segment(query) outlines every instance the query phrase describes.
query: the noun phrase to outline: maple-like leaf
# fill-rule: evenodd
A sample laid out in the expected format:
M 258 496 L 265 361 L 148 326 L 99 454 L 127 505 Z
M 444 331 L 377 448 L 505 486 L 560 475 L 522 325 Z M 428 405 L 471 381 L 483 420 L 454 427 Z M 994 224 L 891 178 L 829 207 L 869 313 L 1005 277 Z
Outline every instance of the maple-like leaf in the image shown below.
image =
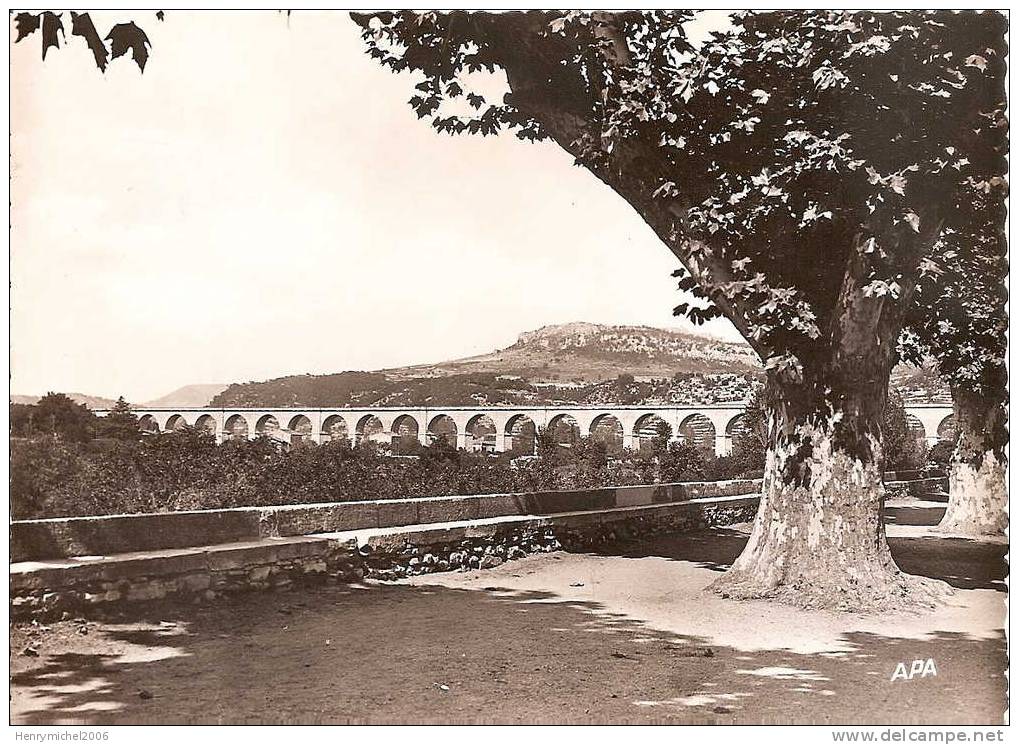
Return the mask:
M 46 54 L 50 47 L 54 47 L 59 48 L 60 42 L 58 35 L 64 36 L 64 29 L 59 14 L 48 11 L 42 14 L 42 34 L 43 38 L 42 47 L 42 57 L 45 61 Z
M 116 24 L 105 38 L 111 42 L 112 59 L 116 59 L 130 51 L 134 60 L 143 73 L 149 54 L 147 47 L 151 46 L 147 36 L 134 22 Z
M 22 12 L 15 15 L 15 22 L 17 30 L 17 36 L 14 43 L 19 42 L 39 29 L 41 17 L 39 15 L 26 12 Z
M 88 13 L 77 13 L 72 10 L 71 15 L 72 22 L 71 35 L 82 37 L 92 52 L 96 63 L 100 70 L 105 71 L 108 62 L 109 54 Z

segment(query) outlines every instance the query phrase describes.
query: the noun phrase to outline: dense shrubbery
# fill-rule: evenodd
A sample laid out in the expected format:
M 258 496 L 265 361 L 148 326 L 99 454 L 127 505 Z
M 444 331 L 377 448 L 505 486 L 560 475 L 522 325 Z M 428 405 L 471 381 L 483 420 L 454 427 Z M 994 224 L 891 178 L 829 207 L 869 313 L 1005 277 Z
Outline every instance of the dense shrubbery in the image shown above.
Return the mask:
M 38 413 L 19 419 L 11 441 L 11 501 L 13 518 L 106 514 L 422 496 L 593 488 L 604 486 L 742 476 L 745 461 L 738 456 L 718 460 L 689 445 L 671 442 L 667 428 L 642 451 L 611 458 L 602 442 L 585 437 L 568 448 L 557 445 L 549 433 L 538 432 L 537 456 L 512 460 L 511 454 L 494 455 L 457 451 L 441 440 L 430 446 L 415 449 L 415 457 L 393 457 L 371 442 L 353 448 L 345 441 L 322 445 L 304 444 L 288 448 L 268 438 L 230 441 L 218 445 L 208 433 L 191 427 L 157 435 L 142 435 L 125 404 L 114 418 L 91 422 L 61 403 L 64 416 L 49 417 L 45 427 L 38 427 Z M 62 421 L 74 432 L 96 433 L 98 437 L 64 435 Z
M 129 406 L 121 401 L 109 415 L 100 419 L 62 394 L 50 394 L 33 406 L 11 405 L 11 507 L 13 518 L 104 514 L 461 494 L 558 490 L 690 480 L 714 480 L 761 474 L 766 446 L 764 414 L 759 394 L 747 405 L 745 427 L 733 436 L 733 454 L 717 458 L 690 445 L 674 442 L 667 425 L 640 451 L 611 456 L 601 441 L 584 437 L 569 447 L 558 446 L 552 434 L 539 429 L 536 441 L 537 456 L 513 459 L 513 455 L 458 452 L 442 439 L 427 448 L 412 442 L 406 452 L 416 457 L 394 457 L 371 441 L 354 448 L 346 441 L 322 445 L 304 444 L 288 448 L 268 438 L 230 441 L 218 445 L 206 431 L 191 428 L 155 435 L 143 435 Z M 925 454 L 910 434 L 901 400 L 891 397 L 884 432 L 887 469 L 920 468 Z
M 541 446 L 539 456 L 511 462 L 509 455 L 472 454 L 452 449 L 442 441 L 420 450 L 417 457 L 392 457 L 371 442 L 352 448 L 346 441 L 320 445 L 306 444 L 287 449 L 267 438 L 216 443 L 211 436 L 191 428 L 129 441 L 109 438 L 78 442 L 52 436 L 13 439 L 11 443 L 11 495 L 13 518 L 138 512 L 439 495 L 570 489 L 704 478 L 709 460 L 694 447 L 673 443 L 656 451 L 610 459 L 602 442 L 584 438 L 571 448 Z
M 882 429 L 882 447 L 885 470 L 912 470 L 922 468 L 926 463 L 927 449 L 925 441 L 911 429 L 901 396 L 895 390 L 889 390 Z
M 937 443 L 928 450 L 926 460 L 925 466 L 928 470 L 942 472 L 946 472 L 951 462 L 956 443 L 942 440 Z

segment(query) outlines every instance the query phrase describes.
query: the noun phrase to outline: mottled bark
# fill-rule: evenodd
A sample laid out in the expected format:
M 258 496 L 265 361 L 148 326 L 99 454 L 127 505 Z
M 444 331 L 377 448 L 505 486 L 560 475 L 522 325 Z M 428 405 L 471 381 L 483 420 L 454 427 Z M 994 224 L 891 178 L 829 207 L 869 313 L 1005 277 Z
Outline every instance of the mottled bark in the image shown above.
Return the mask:
M 727 573 L 712 587 L 729 598 L 772 597 L 805 606 L 874 611 L 888 608 L 930 606 L 946 592 L 943 583 L 903 574 L 896 565 L 887 546 L 882 514 L 884 500 L 880 443 L 881 408 L 884 396 L 880 387 L 861 385 L 859 390 L 816 399 L 811 406 L 788 406 L 781 399 L 802 397 L 805 391 L 791 392 L 781 386 L 769 396 L 769 444 L 761 505 L 747 546 Z
M 936 531 L 973 536 L 1003 535 L 1007 524 L 1007 486 L 1005 472 L 1005 447 L 1007 440 L 1005 405 L 1002 396 L 986 396 L 972 392 L 961 386 L 954 386 L 953 391 L 955 414 L 958 431 L 958 439 L 949 468 L 949 502 L 946 512 Z
M 761 504 L 747 546 L 728 572 L 712 586 L 727 597 L 774 597 L 807 606 L 873 611 L 899 607 L 931 606 L 948 590 L 944 583 L 903 574 L 892 559 L 884 531 L 881 432 L 890 371 L 896 360 L 894 343 L 901 327 L 901 307 L 861 292 L 865 269 L 860 261 L 849 268 L 834 314 L 830 346 L 805 360 L 802 369 L 770 371 L 765 403 L 768 412 L 769 442 Z

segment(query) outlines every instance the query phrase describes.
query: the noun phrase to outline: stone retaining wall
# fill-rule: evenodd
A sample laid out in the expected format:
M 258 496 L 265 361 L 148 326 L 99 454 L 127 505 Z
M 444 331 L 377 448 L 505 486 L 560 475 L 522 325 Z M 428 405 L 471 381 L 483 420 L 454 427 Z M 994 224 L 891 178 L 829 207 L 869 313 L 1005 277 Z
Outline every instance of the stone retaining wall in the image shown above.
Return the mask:
M 10 576 L 11 616 L 16 619 L 58 617 L 64 613 L 89 614 L 130 603 L 166 599 L 182 602 L 198 602 L 240 592 L 280 588 L 329 580 L 347 582 L 358 581 L 363 577 L 362 563 L 354 540 L 340 541 L 317 537 L 232 543 L 200 548 L 175 549 L 119 555 L 98 560 L 70 559 L 13 565 Z
M 735 480 L 711 482 L 692 482 L 555 492 L 433 497 L 396 500 L 377 500 L 192 511 L 14 521 L 10 527 L 11 562 L 189 547 L 276 537 L 481 519 L 511 515 L 543 515 L 572 510 L 587 510 L 682 501 L 696 498 L 753 493 L 760 490 L 760 481 Z
M 760 497 L 744 496 L 740 497 L 716 498 L 657 506 L 558 515 L 542 518 L 370 535 L 359 544 L 366 577 L 384 580 L 433 572 L 487 568 L 534 553 L 564 549 L 574 551 L 595 549 L 599 546 L 619 541 L 753 521 Z
M 949 486 L 947 477 L 939 476 L 907 480 L 885 481 L 886 499 L 897 498 L 910 498 L 931 499 L 943 501 L 946 499 Z
M 758 496 L 707 497 L 689 501 L 560 513 L 547 516 L 507 516 L 447 523 L 302 536 L 267 538 L 254 541 L 88 557 L 67 558 L 11 564 L 10 578 L 12 618 L 48 618 L 67 613 L 88 615 L 135 602 L 171 599 L 177 602 L 199 602 L 238 592 L 281 588 L 300 583 L 332 581 L 351 582 L 365 577 L 389 579 L 428 572 L 491 567 L 538 551 L 587 550 L 613 541 L 753 520 L 757 508 Z

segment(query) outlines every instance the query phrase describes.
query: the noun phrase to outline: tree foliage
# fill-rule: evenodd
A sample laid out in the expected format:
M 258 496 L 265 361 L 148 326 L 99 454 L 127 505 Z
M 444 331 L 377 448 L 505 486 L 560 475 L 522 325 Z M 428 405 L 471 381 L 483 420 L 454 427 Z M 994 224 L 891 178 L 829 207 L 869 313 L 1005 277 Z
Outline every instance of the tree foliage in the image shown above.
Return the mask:
M 21 409 L 17 418 L 12 417 L 12 435 L 27 436 L 33 434 L 44 434 L 75 442 L 82 442 L 92 438 L 96 430 L 96 418 L 85 404 L 78 404 L 64 394 L 49 392 L 35 404 Z M 14 429 L 17 425 L 22 429 Z
M 939 262 L 925 262 L 916 297 L 917 301 L 909 313 L 907 326 L 900 342 L 903 358 L 918 365 L 929 356 L 937 358 L 939 373 L 954 387 L 965 387 L 969 392 L 1000 397 L 1007 383 L 1006 361 L 1007 357 L 1008 321 L 1006 312 L 1008 271 L 1005 203 L 988 192 L 975 195 L 971 203 L 958 205 L 959 218 L 955 226 L 943 232 L 938 250 Z
M 737 16 L 734 30 L 717 33 L 695 50 L 684 33 L 689 12 L 567 13 L 380 13 L 356 16 L 372 56 L 395 71 L 410 70 L 421 77 L 410 105 L 439 131 L 488 134 L 506 128 L 527 139 L 552 138 L 632 203 L 687 266 L 682 286 L 711 302 L 710 309 L 679 308 L 699 320 L 720 313 L 730 318 L 770 366 L 807 366 L 837 341 L 844 284 L 850 274 L 883 313 L 900 314 L 910 302 L 922 260 L 937 261 L 945 233 L 955 228 L 958 208 L 980 196 L 1001 199 L 1005 166 L 1003 17 L 994 13 L 853 13 L 825 12 L 748 13 Z M 505 72 L 509 92 L 494 101 L 470 87 L 472 72 Z
M 79 37 L 93 55 L 97 67 L 105 72 L 110 60 L 129 54 L 143 73 L 148 60 L 151 44 L 145 32 L 133 21 L 123 22 L 113 25 L 105 37 L 100 36 L 89 13 L 82 13 L 70 11 L 71 37 Z M 20 12 L 13 16 L 17 32 L 15 44 L 40 31 L 43 57 L 44 61 L 49 48 L 60 48 L 61 41 L 67 41 L 63 20 L 64 14 L 50 11 L 40 13 Z M 163 21 L 163 14 L 160 10 L 156 15 L 157 20 Z
M 115 403 L 109 413 L 104 417 L 96 419 L 96 429 L 98 437 L 129 441 L 138 440 L 141 435 L 138 418 L 133 412 L 129 405 L 121 395 Z
M 882 447 L 885 470 L 907 470 L 918 469 L 925 463 L 926 449 L 921 436 L 910 427 L 902 398 L 897 392 L 890 391 L 882 425 Z
M 732 456 L 745 472 L 755 472 L 764 470 L 768 441 L 768 427 L 763 388 L 759 387 L 754 390 L 744 410 L 742 425 L 733 435 L 731 444 Z

